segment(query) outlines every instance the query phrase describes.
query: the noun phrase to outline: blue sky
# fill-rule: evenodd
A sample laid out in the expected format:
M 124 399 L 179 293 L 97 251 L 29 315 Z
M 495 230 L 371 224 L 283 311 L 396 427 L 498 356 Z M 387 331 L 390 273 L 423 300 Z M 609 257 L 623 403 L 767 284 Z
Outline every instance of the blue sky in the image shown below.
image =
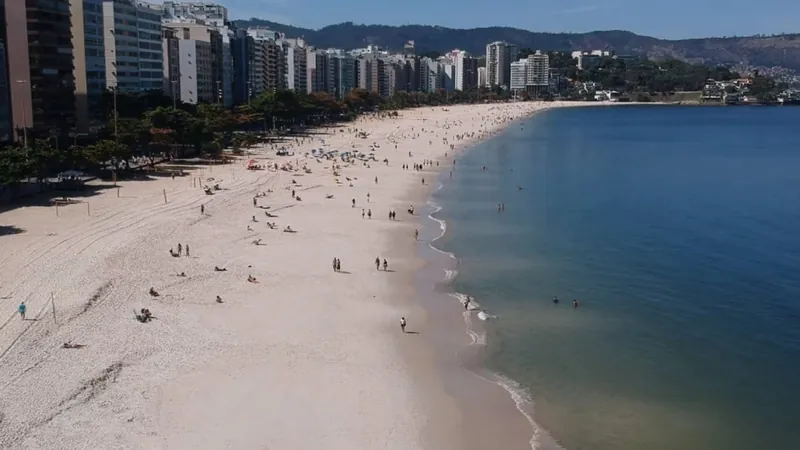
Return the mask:
M 621 29 L 655 37 L 674 39 L 694 37 L 725 36 L 800 32 L 800 0 L 578 0 L 460 0 L 456 1 L 406 0 L 215 0 L 228 7 L 231 18 L 236 19 L 255 17 L 310 28 L 319 28 L 327 25 L 349 21 L 357 23 L 394 25 L 413 24 L 439 25 L 455 28 L 469 28 L 489 26 L 510 26 L 537 31 L 560 32 L 581 32 L 597 30 Z

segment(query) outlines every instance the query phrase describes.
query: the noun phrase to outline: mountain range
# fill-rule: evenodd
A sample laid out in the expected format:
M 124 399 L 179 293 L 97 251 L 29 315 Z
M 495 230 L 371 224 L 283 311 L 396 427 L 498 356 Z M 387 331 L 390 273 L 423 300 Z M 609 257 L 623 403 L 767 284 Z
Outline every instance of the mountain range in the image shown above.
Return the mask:
M 487 43 L 500 40 L 514 44 L 521 48 L 562 51 L 585 50 L 612 50 L 621 55 L 643 56 L 653 59 L 678 59 L 690 62 L 711 65 L 741 65 L 768 67 L 783 67 L 800 73 L 800 33 L 770 36 L 726 37 L 668 40 L 639 35 L 626 31 L 596 31 L 585 33 L 543 33 L 508 27 L 492 27 L 469 29 L 456 29 L 437 26 L 419 25 L 392 26 L 380 25 L 361 25 L 350 22 L 327 26 L 317 30 L 286 25 L 260 19 L 235 21 L 237 26 L 246 27 L 262 26 L 283 33 L 288 37 L 302 37 L 310 44 L 319 48 L 360 48 L 370 44 L 394 50 L 401 49 L 408 40 L 414 41 L 418 53 L 429 51 L 445 52 L 458 48 L 477 55 L 483 55 Z

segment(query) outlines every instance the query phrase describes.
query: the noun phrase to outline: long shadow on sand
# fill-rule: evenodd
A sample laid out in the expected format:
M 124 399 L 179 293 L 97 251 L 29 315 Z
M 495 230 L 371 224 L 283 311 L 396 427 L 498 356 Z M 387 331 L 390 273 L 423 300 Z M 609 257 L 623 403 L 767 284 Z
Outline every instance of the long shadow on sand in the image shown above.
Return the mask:
M 107 189 L 114 188 L 113 183 L 105 183 L 101 184 L 90 184 L 84 185 L 81 189 L 67 190 L 47 190 L 42 192 L 16 197 L 11 203 L 0 206 L 0 214 L 21 207 L 47 207 L 55 205 L 58 201 L 59 204 L 71 204 L 83 202 L 86 199 L 98 195 L 103 191 Z
M 0 237 L 8 235 L 20 234 L 25 232 L 25 230 L 12 225 L 0 225 Z

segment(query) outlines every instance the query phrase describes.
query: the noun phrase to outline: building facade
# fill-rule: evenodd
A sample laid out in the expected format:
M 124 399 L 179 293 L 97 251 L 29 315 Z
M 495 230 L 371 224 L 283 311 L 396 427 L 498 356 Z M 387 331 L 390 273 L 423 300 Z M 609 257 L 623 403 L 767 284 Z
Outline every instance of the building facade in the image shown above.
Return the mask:
M 9 92 L 9 88 L 5 51 L 4 36 L 0 34 L 0 144 L 8 142 L 12 140 L 11 115 Z M 0 10 L 0 20 L 3 20 L 3 14 Z M 3 32 L 5 27 L 3 22 Z
M 102 98 L 106 88 L 105 57 L 103 31 L 104 27 L 103 18 L 103 0 L 70 1 L 72 21 L 71 25 L 72 31 L 73 53 L 75 88 L 75 99 L 77 131 L 84 133 L 89 131 L 90 123 L 98 124 L 103 118 Z
M 178 99 L 183 102 L 191 104 L 204 103 L 222 103 L 222 40 L 219 31 L 204 24 L 194 23 L 180 23 L 170 22 L 163 25 L 166 32 L 162 47 L 169 53 L 165 58 L 165 63 L 169 64 L 164 73 L 165 79 L 169 80 L 169 93 L 178 93 Z M 177 74 L 173 71 L 177 66 Z
M 539 90 L 549 87 L 549 77 L 550 73 L 549 56 L 538 50 L 533 54 L 529 55 L 527 59 L 528 69 L 526 84 L 528 86 L 534 87 Z
M 162 11 L 160 5 L 130 0 L 103 0 L 103 39 L 105 58 L 105 80 L 108 88 L 130 93 L 139 93 L 163 89 L 163 70 Z
M 510 87 L 510 64 L 517 59 L 517 47 L 506 42 L 500 41 L 487 44 L 486 51 L 486 65 L 487 87 L 498 86 Z
M 69 0 L 3 0 L 2 5 L 5 18 L 4 22 L 5 66 L 9 97 L 11 130 L 34 129 L 45 135 L 73 129 L 76 123 L 75 104 L 75 86 Z M 15 133 L 15 139 L 24 138 L 24 133 Z

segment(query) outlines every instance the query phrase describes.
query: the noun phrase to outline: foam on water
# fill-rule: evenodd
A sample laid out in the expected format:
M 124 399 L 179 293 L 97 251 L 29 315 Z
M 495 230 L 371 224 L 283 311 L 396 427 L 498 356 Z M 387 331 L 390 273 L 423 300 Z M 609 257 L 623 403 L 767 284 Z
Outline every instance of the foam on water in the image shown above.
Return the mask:
M 532 450 L 542 450 L 542 438 L 547 436 L 534 420 L 531 412 L 533 408 L 533 402 L 528 391 L 521 386 L 516 381 L 497 373 L 487 371 L 485 376 L 471 370 L 472 374 L 485 381 L 502 387 L 509 394 L 517 409 L 526 419 L 530 423 L 532 430 L 532 435 L 529 442 Z M 464 318 L 466 335 L 472 340 L 469 345 L 486 346 L 488 342 L 488 337 L 486 332 L 475 327 L 473 323 L 473 317 L 477 317 L 481 321 L 498 318 L 488 313 L 474 297 L 458 292 L 450 292 L 449 296 L 455 299 L 463 306 L 469 302 L 466 309 L 461 312 Z M 439 249 L 433 243 L 446 235 L 447 227 L 446 221 L 436 218 L 435 214 L 442 210 L 442 206 L 431 199 L 427 203 L 433 210 L 426 216 L 439 225 L 440 234 L 431 240 L 428 245 L 431 249 L 452 259 L 458 261 L 455 254 Z M 458 269 L 445 269 L 444 282 L 451 283 L 458 275 Z M 558 449 L 562 448 L 554 444 L 546 446 L 549 449 Z M 444 186 L 440 184 L 436 190 L 440 190 Z

